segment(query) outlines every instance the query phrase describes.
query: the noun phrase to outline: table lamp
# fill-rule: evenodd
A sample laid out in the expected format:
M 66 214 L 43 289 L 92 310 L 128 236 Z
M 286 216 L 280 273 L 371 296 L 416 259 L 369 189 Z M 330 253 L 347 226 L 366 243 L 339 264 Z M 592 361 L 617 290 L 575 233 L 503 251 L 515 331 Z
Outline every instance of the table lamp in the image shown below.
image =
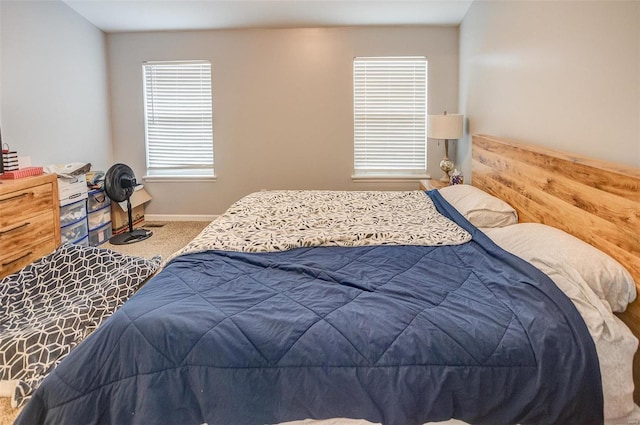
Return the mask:
M 443 115 L 428 115 L 428 128 L 427 135 L 429 138 L 440 139 L 444 139 L 445 143 L 445 156 L 440 163 L 440 168 L 443 170 L 444 174 L 440 181 L 449 181 L 449 174 L 453 169 L 454 165 L 448 156 L 448 143 L 450 139 L 460 139 L 463 134 L 463 115 L 455 114 L 449 114 L 445 111 Z

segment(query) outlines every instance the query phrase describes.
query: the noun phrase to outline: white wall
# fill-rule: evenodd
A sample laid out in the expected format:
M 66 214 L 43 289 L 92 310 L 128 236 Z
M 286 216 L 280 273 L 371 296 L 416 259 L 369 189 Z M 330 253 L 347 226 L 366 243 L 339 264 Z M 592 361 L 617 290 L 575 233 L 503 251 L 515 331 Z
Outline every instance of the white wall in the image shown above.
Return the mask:
M 481 133 L 500 136 L 633 166 L 640 167 L 640 1 L 529 1 L 525 2 L 489 1 L 474 1 L 460 26 L 460 108 L 468 120 L 468 134 Z M 463 172 L 470 175 L 470 144 L 468 138 L 458 145 L 458 162 L 463 162 Z
M 113 161 L 110 134 L 109 103 L 106 56 L 106 43 L 104 34 L 60 1 L 13 1 L 1 0 L 0 5 L 0 85 L 1 89 L 0 118 L 3 142 L 7 143 L 22 156 L 31 156 L 33 165 L 62 164 L 72 162 L 91 162 L 95 168 L 102 169 Z
M 149 182 L 144 185 L 154 198 L 146 209 L 149 214 L 219 214 L 233 202 L 250 192 L 262 189 L 418 189 L 418 182 L 372 183 L 353 182 L 353 130 L 352 61 L 355 56 L 426 55 L 428 59 L 429 84 L 428 103 L 429 112 L 456 111 L 458 99 L 458 27 L 411 27 L 402 28 L 253 29 L 183 32 L 108 34 L 107 39 L 110 64 L 113 134 L 115 160 L 129 164 L 139 178 L 145 174 L 145 163 L 142 86 L 142 62 L 149 60 L 206 59 L 212 61 L 215 163 L 217 182 L 164 183 Z M 435 143 L 428 146 L 429 171 L 438 177 L 441 173 L 437 165 L 444 153 L 444 147 Z

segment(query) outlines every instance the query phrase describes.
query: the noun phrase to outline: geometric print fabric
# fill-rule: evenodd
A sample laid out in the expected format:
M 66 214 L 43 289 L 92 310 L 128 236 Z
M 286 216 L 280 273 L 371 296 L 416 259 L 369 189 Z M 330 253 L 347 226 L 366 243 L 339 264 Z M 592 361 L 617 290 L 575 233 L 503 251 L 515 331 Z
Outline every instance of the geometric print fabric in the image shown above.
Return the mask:
M 152 260 L 124 255 L 105 249 L 65 244 L 51 254 L 0 280 L 0 381 L 17 381 L 12 401 L 14 407 L 24 404 L 49 371 L 57 365 L 72 349 L 92 332 L 131 296 L 146 279 L 155 272 L 162 260 L 156 256 Z

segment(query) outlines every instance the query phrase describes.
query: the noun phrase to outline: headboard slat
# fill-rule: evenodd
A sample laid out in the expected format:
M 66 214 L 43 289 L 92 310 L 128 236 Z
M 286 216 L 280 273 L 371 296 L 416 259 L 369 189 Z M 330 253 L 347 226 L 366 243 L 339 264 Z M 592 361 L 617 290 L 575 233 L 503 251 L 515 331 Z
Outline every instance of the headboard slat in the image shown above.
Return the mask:
M 499 179 L 501 175 L 518 177 L 518 181 L 536 188 L 586 211 L 591 214 L 600 216 L 617 225 L 629 224 L 640 230 L 640 211 L 637 207 L 639 200 L 635 199 L 629 194 L 621 194 L 619 186 L 614 193 L 602 189 L 603 183 L 598 187 L 591 183 L 585 183 L 584 179 L 569 178 L 557 173 L 552 176 L 548 171 L 542 172 L 539 164 L 531 163 L 523 158 L 516 160 L 506 161 L 502 155 L 488 151 L 481 151 L 476 166 L 485 166 L 484 170 L 495 179 Z M 640 256 L 640 247 L 636 253 Z M 592 181 L 595 176 L 591 173 Z
M 569 176 L 575 181 L 579 181 L 585 184 L 611 193 L 615 193 L 621 196 L 633 198 L 636 202 L 640 202 L 640 169 L 598 160 L 537 146 L 529 145 L 506 139 L 501 139 L 490 136 L 478 135 L 473 137 L 473 147 L 483 151 L 496 153 L 501 157 L 516 161 L 525 162 L 553 174 L 565 174 Z M 604 171 L 600 173 L 593 173 L 594 169 Z
M 625 226 L 640 227 L 637 211 L 631 200 L 583 185 L 562 177 L 540 177 L 535 168 L 527 165 L 518 166 L 513 161 L 509 167 L 497 169 L 478 161 L 474 166 L 473 184 L 490 188 L 491 193 L 500 192 L 500 197 L 512 205 L 518 212 L 522 222 L 539 222 L 561 228 L 571 234 L 580 234 L 580 238 L 617 258 L 623 257 L 628 268 L 637 271 L 640 276 L 640 264 L 633 260 L 640 257 L 640 244 L 620 229 Z M 577 192 L 574 196 L 571 192 L 572 188 Z

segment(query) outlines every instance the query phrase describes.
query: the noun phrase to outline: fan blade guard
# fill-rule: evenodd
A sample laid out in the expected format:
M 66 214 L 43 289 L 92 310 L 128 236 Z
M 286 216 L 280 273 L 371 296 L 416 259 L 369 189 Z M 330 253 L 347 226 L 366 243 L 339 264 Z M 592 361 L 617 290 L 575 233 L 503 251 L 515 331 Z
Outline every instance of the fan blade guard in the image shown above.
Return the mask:
M 116 202 L 122 202 L 128 199 L 133 194 L 136 183 L 135 175 L 130 167 L 124 164 L 118 163 L 110 167 L 106 173 L 105 177 L 104 186 L 107 196 Z

